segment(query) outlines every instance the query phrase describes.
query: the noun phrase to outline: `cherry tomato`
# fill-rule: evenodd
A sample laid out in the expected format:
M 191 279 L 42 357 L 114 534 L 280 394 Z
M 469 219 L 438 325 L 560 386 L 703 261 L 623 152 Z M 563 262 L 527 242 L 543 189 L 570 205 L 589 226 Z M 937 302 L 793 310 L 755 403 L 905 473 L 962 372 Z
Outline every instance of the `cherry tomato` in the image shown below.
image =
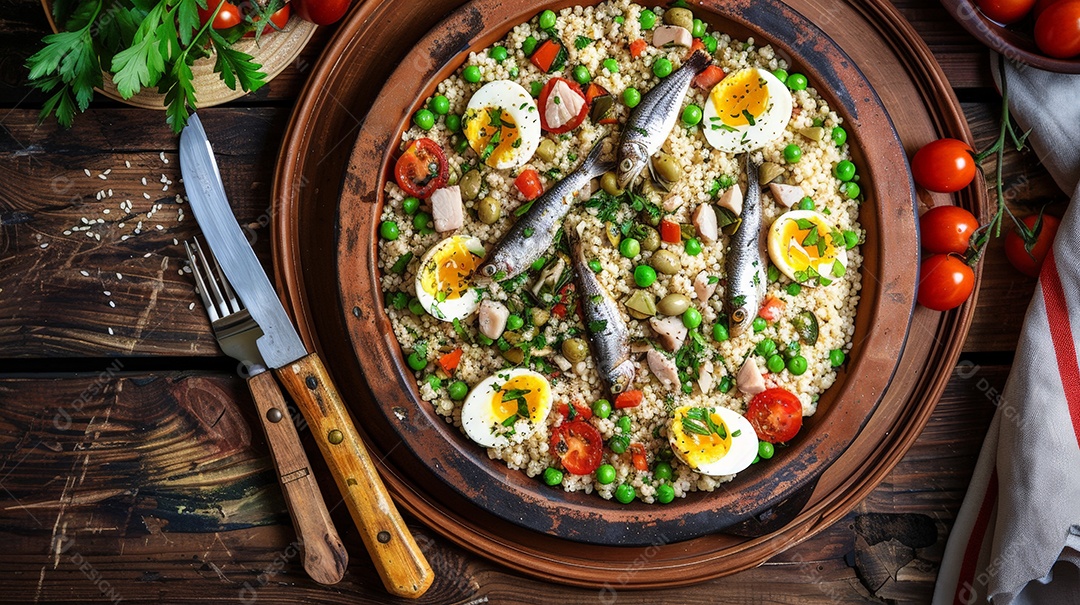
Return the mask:
M 962 189 L 973 181 L 977 167 L 970 147 L 962 141 L 945 137 L 927 144 L 917 151 L 912 159 L 911 166 L 914 179 L 921 186 L 930 191 L 949 193 Z
M 212 28 L 218 30 L 227 29 L 240 24 L 243 19 L 240 9 L 234 4 L 220 0 L 207 0 L 207 5 L 206 9 L 199 8 L 198 12 L 200 23 L 204 24 L 213 16 Z M 214 14 L 220 4 L 222 6 L 215 17 Z
M 271 15 L 269 20 L 272 25 L 268 24 L 263 28 L 262 34 L 265 35 L 273 31 L 279 30 L 283 29 L 288 22 L 291 15 L 291 6 L 287 3 Z M 244 37 L 254 37 L 254 31 L 246 32 Z M 257 16 L 254 22 L 258 22 Z
M 748 406 L 745 416 L 754 428 L 759 439 L 771 443 L 784 443 L 795 437 L 802 425 L 802 405 L 798 397 L 785 389 L 776 387 L 768 389 L 754 396 Z
M 1057 3 L 1063 0 L 1037 0 L 1033 9 L 1032 14 L 1036 20 L 1040 17 L 1043 12 L 1050 6 Z
M 636 470 L 641 471 L 648 471 L 649 469 L 645 446 L 640 443 L 632 443 L 629 447 L 632 459 L 632 463 Z
M 983 13 L 985 15 L 992 20 L 1002 24 L 1010 24 L 1020 20 L 1030 12 L 1035 3 L 1035 0 L 975 0 L 976 4 Z
M 1034 31 L 1036 43 L 1042 52 L 1052 57 L 1064 59 L 1080 55 L 1080 0 L 1066 0 L 1047 6 L 1037 20 Z
M 636 390 L 628 390 L 618 394 L 615 398 L 614 404 L 614 408 L 620 409 L 636 407 L 642 403 L 644 395 L 642 391 L 634 389 Z
M 439 145 L 435 141 L 425 138 L 419 138 L 410 143 L 395 165 L 395 179 L 398 185 L 409 195 L 419 198 L 427 198 L 436 190 L 445 186 L 447 182 L 449 172 L 445 154 Z
M 779 317 L 785 305 L 785 302 L 776 297 L 768 296 L 758 311 L 758 316 L 767 321 L 776 321 Z
M 579 401 L 575 401 L 572 402 L 574 413 L 573 419 L 570 415 L 570 406 L 566 403 L 558 403 L 555 410 L 564 417 L 571 420 L 576 419 L 588 420 L 592 418 L 593 414 L 592 408 Z
M 349 9 L 350 0 L 292 0 L 296 7 L 296 13 L 302 18 L 318 25 L 329 25 L 341 19 Z
M 1026 275 L 1033 277 L 1038 277 L 1045 258 L 1052 247 L 1053 241 L 1060 225 L 1060 218 L 1044 214 L 1042 218 L 1042 225 L 1030 253 L 1026 248 L 1024 240 L 1015 228 L 1007 233 L 1005 237 L 1005 252 L 1008 259 L 1015 268 Z M 1035 214 L 1022 219 L 1028 230 L 1033 231 L 1038 218 Z
M 529 168 L 522 171 L 516 178 L 514 183 L 517 188 L 525 198 L 527 200 L 533 200 L 540 196 L 543 192 L 543 186 L 538 172 L 533 169 Z
M 546 109 L 551 92 L 557 82 L 561 82 L 567 85 L 571 90 L 577 94 L 584 100 L 585 96 L 581 91 L 577 83 L 558 77 L 552 77 L 545 84 L 541 90 L 538 100 L 538 106 L 540 110 L 540 119 L 543 130 L 556 134 L 566 133 L 572 130 L 581 124 L 587 116 L 589 111 L 589 104 L 585 101 L 577 114 L 564 124 L 558 127 L 554 128 L 549 127 L 546 115 Z
M 949 254 L 935 254 L 924 260 L 920 267 L 920 277 L 917 296 L 918 303 L 927 308 L 940 311 L 952 309 L 959 306 L 969 298 L 974 288 L 974 271 L 960 257 Z
M 582 419 L 564 423 L 553 429 L 549 450 L 559 457 L 563 466 L 568 472 L 578 475 L 587 475 L 595 471 L 601 464 L 603 453 L 603 442 L 600 433 L 590 424 Z
M 979 226 L 977 219 L 967 210 L 954 206 L 937 206 L 924 213 L 919 221 L 922 244 L 923 248 L 930 252 L 945 254 L 949 253 L 964 254 L 968 249 L 970 237 Z
M 660 232 L 662 241 L 668 243 L 678 243 L 681 241 L 682 233 L 681 227 L 678 223 L 666 220 L 662 220 L 660 224 Z

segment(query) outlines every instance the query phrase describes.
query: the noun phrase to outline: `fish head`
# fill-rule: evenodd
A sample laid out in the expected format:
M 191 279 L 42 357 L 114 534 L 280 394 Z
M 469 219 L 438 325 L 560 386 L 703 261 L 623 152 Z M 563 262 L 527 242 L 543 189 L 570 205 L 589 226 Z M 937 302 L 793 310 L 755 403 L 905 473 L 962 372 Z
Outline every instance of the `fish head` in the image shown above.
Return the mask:
M 613 395 L 617 395 L 625 391 L 632 385 L 636 372 L 634 364 L 631 360 L 626 360 L 614 368 L 607 377 L 610 386 L 610 390 Z
M 487 285 L 499 279 L 499 274 L 508 275 L 512 272 L 509 263 L 493 260 L 479 266 L 473 275 L 473 279 L 477 284 L 482 286 Z
M 649 159 L 648 150 L 642 142 L 632 141 L 622 141 L 618 150 L 618 157 L 616 169 L 617 182 L 620 189 L 627 189 L 636 177 L 641 173 Z
M 753 321 L 754 315 L 747 306 L 741 306 L 732 309 L 729 315 L 729 333 L 731 338 L 735 338 L 750 328 Z

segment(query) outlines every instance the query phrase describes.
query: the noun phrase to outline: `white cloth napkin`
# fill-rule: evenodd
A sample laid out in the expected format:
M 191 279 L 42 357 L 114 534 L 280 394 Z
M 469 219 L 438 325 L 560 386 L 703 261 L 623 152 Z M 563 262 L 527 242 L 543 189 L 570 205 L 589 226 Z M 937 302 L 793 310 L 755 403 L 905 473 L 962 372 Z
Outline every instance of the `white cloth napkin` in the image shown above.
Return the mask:
M 1059 186 L 1073 195 L 1026 316 L 1012 369 L 983 446 L 970 485 L 947 544 L 933 597 L 934 605 L 986 603 L 1067 605 L 1080 603 L 1080 372 L 1077 353 L 1080 348 L 1080 177 L 1080 75 L 1051 74 L 1028 66 L 1006 65 L 1011 114 L 1024 129 L 1032 129 L 1031 144 Z

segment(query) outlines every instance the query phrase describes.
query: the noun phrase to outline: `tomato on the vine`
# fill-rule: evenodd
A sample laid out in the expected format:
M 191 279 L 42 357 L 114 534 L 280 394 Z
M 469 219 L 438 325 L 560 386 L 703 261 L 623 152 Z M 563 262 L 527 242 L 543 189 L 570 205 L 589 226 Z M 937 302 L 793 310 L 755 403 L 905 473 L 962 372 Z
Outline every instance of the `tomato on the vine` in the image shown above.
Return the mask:
M 200 23 L 204 24 L 213 18 L 212 29 L 221 30 L 230 28 L 240 24 L 243 20 L 243 16 L 239 8 L 234 4 L 221 0 L 207 0 L 207 8 L 198 8 L 198 12 Z M 217 9 L 220 4 L 220 10 Z M 215 10 L 217 13 L 215 17 Z
M 797 396 L 782 388 L 775 387 L 766 390 L 754 396 L 748 406 L 745 416 L 754 428 L 759 439 L 771 443 L 784 443 L 795 437 L 802 425 L 802 405 Z
M 1035 238 L 1033 246 L 1028 250 L 1025 244 L 1025 240 L 1015 228 L 1007 233 L 1005 237 L 1005 252 L 1008 259 L 1015 268 L 1026 275 L 1033 277 L 1038 277 L 1045 259 L 1051 248 L 1060 224 L 1060 218 L 1048 215 L 1042 215 L 1042 223 L 1038 233 L 1034 233 L 1036 223 L 1038 219 L 1038 215 L 1032 215 L 1021 219 L 1029 232 Z
M 395 167 L 395 179 L 398 185 L 409 195 L 420 198 L 427 198 L 436 190 L 445 186 L 448 180 L 449 171 L 446 156 L 439 144 L 429 138 L 420 138 L 411 142 L 397 161 Z
M 959 306 L 969 298 L 974 288 L 974 271 L 961 257 L 950 254 L 935 254 L 925 259 L 920 266 L 920 275 L 917 298 L 918 303 L 927 308 L 940 311 L 952 309 Z
M 341 19 L 349 9 L 350 0 L 292 0 L 296 5 L 296 13 L 302 18 L 318 25 L 329 25 Z
M 264 35 L 276 30 L 280 30 L 284 28 L 288 22 L 291 15 L 291 8 L 290 4 L 286 3 L 279 9 L 272 14 L 269 19 L 269 23 L 265 25 L 261 33 Z M 253 30 L 244 34 L 247 37 L 252 37 L 256 34 Z M 259 18 L 255 16 L 254 20 L 257 25 Z
M 1033 17 L 1037 20 L 1045 10 L 1054 4 L 1061 2 L 1063 0 L 1037 0 L 1033 9 L 1032 12 Z
M 563 466 L 568 472 L 578 475 L 587 475 L 593 472 L 600 466 L 603 455 L 603 440 L 598 430 L 584 420 L 576 420 L 564 423 L 553 429 L 550 445 L 550 451 L 559 457 Z
M 1036 43 L 1042 52 L 1052 57 L 1065 59 L 1080 55 L 1080 0 L 1063 0 L 1046 7 L 1036 22 L 1034 31 Z
M 1035 0 L 975 0 L 976 4 L 979 8 L 987 17 L 996 22 L 1003 24 L 1010 24 L 1020 20 L 1029 13 L 1035 4 Z
M 965 142 L 955 139 L 945 138 L 930 142 L 917 151 L 911 161 L 911 168 L 915 181 L 927 190 L 946 193 L 958 191 L 971 183 L 975 176 L 977 168 L 972 149 Z
M 971 236 L 980 226 L 975 216 L 965 209 L 954 206 L 937 206 L 929 210 L 919 218 L 922 247 L 930 252 L 945 254 L 950 253 L 964 254 L 968 249 Z

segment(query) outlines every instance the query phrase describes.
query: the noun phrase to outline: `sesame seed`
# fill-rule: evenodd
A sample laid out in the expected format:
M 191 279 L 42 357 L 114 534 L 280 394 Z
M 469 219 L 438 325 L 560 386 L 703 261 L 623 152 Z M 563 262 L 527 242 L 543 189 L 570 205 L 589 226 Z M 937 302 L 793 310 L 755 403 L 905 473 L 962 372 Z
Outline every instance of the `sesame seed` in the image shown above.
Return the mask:
M 107 195 L 108 197 L 112 197 L 113 195 L 113 191 L 111 188 L 107 190 Z
M 152 256 L 152 253 L 148 253 L 150 252 L 146 253 L 145 253 L 143 257 L 146 258 L 148 258 Z
M 107 169 L 101 174 L 105 175 L 109 175 L 111 173 L 112 169 L 110 168 L 111 169 Z
M 130 169 L 131 165 L 130 161 L 125 160 L 125 167 Z
M 178 245 L 178 240 L 175 238 L 173 238 L 173 245 Z
M 157 230 L 162 230 L 164 229 L 162 225 L 161 224 L 159 224 L 155 226 Z
M 117 272 L 116 275 L 118 280 L 122 280 L 123 279 L 123 275 L 121 273 Z
M 89 169 L 85 168 L 84 167 L 84 172 L 87 177 L 91 177 L 92 175 L 91 171 Z
M 47 248 L 49 244 L 47 243 L 42 243 L 41 245 L 40 243 L 40 248 L 45 249 L 43 248 Z
M 111 296 L 111 291 L 106 290 L 102 293 L 106 296 Z
M 143 193 L 143 197 L 148 200 L 152 198 L 151 197 L 148 193 L 144 192 Z
M 147 181 L 145 177 L 142 177 L 141 180 L 142 185 L 146 186 L 147 185 Z
M 164 185 L 162 189 L 163 192 L 168 191 L 168 185 Z
M 70 230 L 65 230 L 64 229 L 63 234 L 67 236 L 72 234 L 72 231 Z
M 108 304 L 111 308 L 115 308 L 116 306 L 115 302 L 111 300 L 107 302 L 109 303 Z
M 114 335 L 114 331 L 112 327 L 108 327 L 108 331 L 109 335 Z
M 104 174 L 100 174 L 99 173 L 98 178 L 102 180 L 107 180 L 108 177 Z
M 166 157 L 164 151 L 161 151 L 159 155 L 160 158 L 162 162 L 167 164 L 170 162 L 169 161 Z
M 122 235 L 121 237 L 121 241 L 125 241 L 130 238 L 129 237 L 128 235 Z
M 80 273 L 85 277 L 89 277 L 89 272 L 85 270 L 81 270 Z
M 188 308 L 189 310 L 193 310 L 195 306 L 195 303 L 193 302 L 189 304 Z
M 111 210 L 107 208 L 102 210 L 102 213 L 108 215 L 106 214 L 110 214 Z

